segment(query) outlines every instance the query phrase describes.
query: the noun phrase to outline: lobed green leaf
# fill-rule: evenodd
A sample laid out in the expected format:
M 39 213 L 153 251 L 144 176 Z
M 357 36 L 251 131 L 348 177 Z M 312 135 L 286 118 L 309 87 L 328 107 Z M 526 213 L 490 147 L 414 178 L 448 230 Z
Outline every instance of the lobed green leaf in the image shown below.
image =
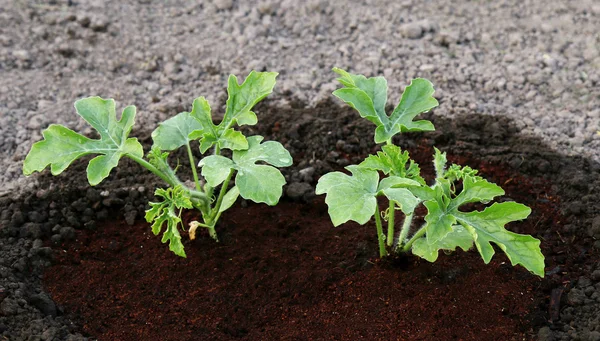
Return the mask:
M 23 166 L 24 175 L 29 175 L 37 171 L 41 171 L 49 165 L 53 176 L 61 173 L 75 160 L 85 155 L 94 154 L 101 154 L 89 162 L 87 169 L 88 182 L 92 185 L 96 185 L 108 176 L 111 170 L 118 165 L 120 158 L 125 155 L 130 155 L 138 157 L 143 157 L 143 148 L 136 138 L 127 138 L 134 124 L 135 112 L 135 107 L 129 106 L 124 109 L 120 120 L 116 120 L 115 103 L 112 99 L 105 100 L 99 97 L 90 97 L 75 101 L 76 112 L 99 133 L 101 139 L 90 139 L 63 126 L 53 124 L 43 131 L 44 140 L 35 143 L 26 157 Z
M 263 136 L 252 136 L 247 139 L 249 145 L 247 150 L 237 150 L 233 152 L 232 160 L 222 156 L 215 155 L 206 157 L 200 161 L 199 165 L 202 169 L 202 174 L 211 186 L 216 187 L 225 180 L 231 169 L 237 170 L 235 183 L 240 195 L 245 199 L 266 203 L 275 206 L 282 194 L 282 187 L 287 182 L 279 170 L 272 166 L 285 167 L 292 165 L 292 158 L 288 151 L 278 142 L 272 141 L 262 142 Z M 269 164 L 255 164 L 258 162 L 263 162 Z
M 350 220 L 352 220 L 362 225 L 369 221 L 374 214 L 377 202 L 376 197 L 378 190 L 379 175 L 376 171 L 367 169 L 356 165 L 345 167 L 353 174 L 350 176 L 340 172 L 333 172 L 326 174 L 320 178 L 316 187 L 316 194 L 326 194 L 325 202 L 328 206 L 328 211 L 331 219 L 334 226 L 338 226 Z

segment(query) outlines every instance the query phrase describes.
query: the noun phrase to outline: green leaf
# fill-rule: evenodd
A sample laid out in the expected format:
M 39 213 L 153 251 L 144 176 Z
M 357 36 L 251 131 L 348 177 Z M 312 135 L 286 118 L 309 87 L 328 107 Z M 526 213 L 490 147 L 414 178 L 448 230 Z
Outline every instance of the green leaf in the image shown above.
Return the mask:
M 442 178 L 444 177 L 447 160 L 446 154 L 445 152 L 443 153 L 438 149 L 434 147 L 435 152 L 434 157 L 434 161 L 433 161 L 436 174 L 436 178 Z
M 461 206 L 468 203 L 479 202 L 486 203 L 505 192 L 500 187 L 476 175 L 476 171 L 468 167 L 461 167 L 453 165 L 444 173 L 443 178 L 436 178 L 436 184 L 433 188 L 435 196 L 424 203 L 429 212 L 425 215 L 426 227 L 425 246 L 422 240 L 414 242 L 413 247 L 417 246 L 417 254 L 429 260 L 434 259 L 433 251 L 437 254 L 437 249 L 446 249 L 448 240 L 453 241 L 455 236 L 452 236 L 456 224 L 462 225 L 469 233 L 485 263 L 489 263 L 494 253 L 492 242 L 498 245 L 507 255 L 513 265 L 520 264 L 537 275 L 544 277 L 544 258 L 539 247 L 540 241 L 529 235 L 522 235 L 505 230 L 504 226 L 509 222 L 524 219 L 532 212 L 527 206 L 513 202 L 496 203 L 481 211 L 465 212 L 458 210 Z M 453 182 L 462 179 L 463 189 L 458 195 L 454 195 Z M 462 247 L 463 244 L 455 244 Z
M 37 171 L 41 171 L 49 165 L 54 176 L 61 173 L 76 159 L 89 154 L 101 154 L 90 161 L 87 168 L 87 175 L 90 185 L 96 185 L 108 176 L 111 170 L 118 165 L 120 158 L 125 155 L 132 155 L 138 157 L 143 157 L 143 148 L 136 138 L 127 138 L 134 124 L 135 112 L 135 107 L 129 106 L 124 109 L 120 120 L 116 120 L 115 103 L 113 99 L 105 100 L 99 97 L 89 97 L 75 102 L 75 107 L 78 114 L 100 134 L 100 140 L 90 139 L 63 126 L 53 124 L 43 131 L 44 140 L 34 143 L 23 164 L 23 171 L 25 175 L 29 175 Z
M 470 176 L 466 176 L 463 180 L 463 189 L 460 194 L 453 199 L 449 207 L 450 211 L 465 203 L 480 202 L 488 202 L 498 196 L 504 195 L 505 193 L 503 189 L 497 185 L 481 178 L 474 178 Z
M 218 212 L 223 212 L 230 208 L 235 202 L 240 194 L 237 186 L 233 186 L 224 196 L 220 207 Z
M 420 238 L 415 241 L 412 246 L 412 253 L 431 262 L 435 262 L 437 259 L 439 254 L 439 250 L 452 251 L 459 247 L 465 251 L 467 251 L 473 246 L 473 239 L 470 233 L 466 229 L 459 225 L 454 225 L 451 232 L 447 234 L 445 238 L 433 244 L 429 244 L 425 237 Z
M 332 94 L 337 97 L 358 111 L 361 117 L 365 118 L 377 125 L 386 124 L 389 118 L 385 112 L 385 107 L 387 100 L 387 81 L 382 77 L 377 77 L 367 78 L 362 75 L 354 75 L 338 68 L 333 68 L 333 71 L 341 75 L 338 81 L 343 84 L 346 88 L 336 90 Z
M 389 188 L 382 191 L 388 199 L 397 203 L 404 214 L 409 215 L 413 213 L 415 208 L 421 201 L 419 198 L 415 197 L 413 193 L 409 189 L 403 188 Z
M 432 84 L 427 80 L 419 78 L 413 80 L 405 90 L 399 104 L 389 117 L 384 110 L 387 99 L 387 81 L 382 77 L 367 78 L 362 75 L 354 75 L 338 68 L 332 70 L 342 76 L 337 80 L 346 87 L 334 91 L 333 95 L 337 97 L 358 111 L 361 117 L 365 118 L 376 125 L 375 142 L 380 143 L 390 140 L 396 133 L 403 132 L 430 131 L 434 129 L 433 124 L 426 120 L 412 121 L 418 114 L 429 111 L 439 104 L 432 96 L 434 92 Z
M 419 182 L 406 178 L 399 177 L 395 176 L 389 176 L 389 177 L 382 179 L 379 184 L 378 188 L 378 192 L 382 191 L 389 188 L 407 188 L 420 187 L 421 185 Z
M 370 169 L 382 171 L 386 175 L 390 174 L 392 176 L 411 179 L 419 183 L 424 185 L 425 183 L 424 179 L 420 176 L 420 169 L 417 163 L 410 159 L 408 151 L 403 151 L 400 147 L 393 145 L 384 145 L 381 151 L 376 154 L 378 155 L 369 155 L 360 165 L 361 167 L 365 167 Z
M 247 150 L 235 151 L 231 160 L 222 156 L 213 155 L 202 159 L 199 165 L 202 169 L 202 174 L 210 185 L 215 187 L 223 182 L 231 169 L 237 170 L 235 182 L 240 194 L 243 198 L 272 205 L 277 203 L 282 194 L 282 187 L 287 182 L 279 170 L 272 166 L 285 167 L 292 165 L 292 158 L 288 151 L 278 142 L 272 141 L 262 142 L 263 136 L 252 136 L 247 139 L 249 146 Z M 255 164 L 258 162 L 263 162 L 271 165 Z
M 540 241 L 529 235 L 522 235 L 508 231 L 503 227 L 510 222 L 527 218 L 531 211 L 527 206 L 513 202 L 505 202 L 503 203 L 496 203 L 482 211 L 476 211 L 468 213 L 458 212 L 454 214 L 456 218 L 471 234 L 477 248 L 485 263 L 489 263 L 495 252 L 491 244 L 495 244 L 504 251 L 510 260 L 512 265 L 520 264 L 538 276 L 544 277 L 544 257 L 540 249 Z
M 378 190 L 379 175 L 376 171 L 367 169 L 356 165 L 345 167 L 353 174 L 350 176 L 340 172 L 333 172 L 326 174 L 320 178 L 316 187 L 316 195 L 327 193 L 325 201 L 328 206 L 328 211 L 331 219 L 334 226 L 338 226 L 350 220 L 352 220 L 362 225 L 369 221 L 376 209 L 376 197 Z
M 191 209 L 193 206 L 187 193 L 180 185 L 173 188 L 163 189 L 156 189 L 155 195 L 163 198 L 163 202 L 150 202 L 150 209 L 146 211 L 145 218 L 147 222 L 152 222 L 152 230 L 153 234 L 158 235 L 161 231 L 166 222 L 166 229 L 161 240 L 164 243 L 169 242 L 169 249 L 179 256 L 186 257 L 178 228 L 178 226 L 181 222 L 181 219 L 175 210 L 184 208 Z
M 399 132 L 408 132 L 431 131 L 435 129 L 432 123 L 426 120 L 414 121 L 412 120 L 421 113 L 426 112 L 439 105 L 437 101 L 433 96 L 434 90 L 432 83 L 426 79 L 418 78 L 412 80 L 410 85 L 406 88 L 398 105 L 392 113 L 387 124 L 377 127 L 374 140 L 378 143 L 385 142 Z
M 447 236 L 452 230 L 452 226 L 457 222 L 453 215 L 448 213 L 446 205 L 438 200 L 428 200 L 424 204 L 428 211 L 428 213 L 425 217 L 427 231 L 426 236 L 428 243 L 435 244 Z
M 287 167 L 292 165 L 292 158 L 288 151 L 279 142 L 273 141 L 269 141 L 262 143 L 263 137 L 258 135 L 247 138 L 249 145 L 248 150 L 234 151 L 232 157 L 235 164 L 235 168 L 238 172 L 236 176 L 235 182 L 242 197 L 257 202 L 263 202 L 269 205 L 276 205 L 282 194 L 282 187 L 286 183 L 285 179 L 281 173 L 276 167 Z M 256 162 L 264 162 L 271 165 L 257 165 Z
M 242 133 L 234 130 L 233 128 L 221 128 L 213 123 L 211 113 L 211 109 L 207 100 L 203 97 L 199 97 L 194 100 L 191 114 L 190 115 L 198 121 L 201 127 L 190 131 L 188 138 L 192 140 L 200 140 L 200 151 L 204 154 L 209 149 L 217 143 L 221 149 L 242 150 L 248 148 L 248 142 Z
M 199 130 L 203 128 L 202 124 L 188 112 L 183 112 L 159 124 L 159 127 L 152 132 L 152 138 L 154 142 L 154 145 L 163 150 L 171 151 L 188 144 L 192 139 L 189 138 L 190 133 L 196 130 Z
M 257 123 L 257 117 L 251 110 L 255 104 L 259 102 L 273 91 L 278 73 L 274 72 L 260 72 L 252 71 L 240 86 L 235 75 L 230 75 L 228 82 L 228 99 L 226 103 L 227 109 L 222 121 L 219 126 L 224 130 L 232 125 L 236 123 L 240 126 L 245 125 L 253 125 Z
M 230 159 L 223 156 L 217 155 L 212 155 L 204 158 L 199 162 L 198 166 L 202 168 L 201 173 L 202 175 L 210 186 L 215 187 L 219 185 L 224 182 L 227 177 L 229 173 L 230 169 L 235 168 L 235 163 Z

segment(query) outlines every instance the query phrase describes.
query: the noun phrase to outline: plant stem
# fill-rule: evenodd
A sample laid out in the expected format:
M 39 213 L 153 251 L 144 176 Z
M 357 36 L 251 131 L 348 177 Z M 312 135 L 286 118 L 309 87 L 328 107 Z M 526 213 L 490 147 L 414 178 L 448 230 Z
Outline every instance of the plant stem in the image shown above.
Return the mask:
M 210 216 L 209 215 L 209 220 L 208 224 L 213 226 L 214 227 L 219 216 L 219 211 L 225 194 L 226 194 L 228 187 L 228 185 L 234 173 L 234 169 L 231 169 L 227 177 L 223 183 L 220 191 L 219 196 Z
M 193 155 L 189 142 L 186 145 L 190 161 L 190 165 L 192 170 L 193 175 L 196 189 L 197 191 L 201 191 L 201 188 L 196 168 L 196 164 Z
M 387 242 L 387 246 L 390 247 L 393 245 L 395 230 L 394 232 L 395 216 L 395 203 L 394 201 L 390 201 L 390 203 L 388 211 L 388 232 L 386 242 Z
M 204 204 L 208 204 L 209 200 L 205 193 L 187 188 L 180 180 L 173 176 L 169 176 L 142 158 L 129 154 L 125 154 L 130 158 L 159 177 L 169 185 L 169 186 L 174 187 L 180 185 L 189 192 L 191 197 L 200 201 Z
M 400 233 L 398 240 L 398 248 L 403 246 L 406 239 L 410 230 L 413 218 L 413 213 L 410 214 L 405 216 L 405 217 Z
M 380 215 L 380 211 L 378 206 L 376 203 L 375 216 L 376 226 L 378 239 L 379 247 L 379 252 L 380 258 L 387 256 L 386 246 L 385 245 L 384 236 L 381 219 Z
M 403 247 L 401 251 L 404 252 L 408 252 L 414 242 L 425 234 L 427 224 L 424 224 L 409 240 Z

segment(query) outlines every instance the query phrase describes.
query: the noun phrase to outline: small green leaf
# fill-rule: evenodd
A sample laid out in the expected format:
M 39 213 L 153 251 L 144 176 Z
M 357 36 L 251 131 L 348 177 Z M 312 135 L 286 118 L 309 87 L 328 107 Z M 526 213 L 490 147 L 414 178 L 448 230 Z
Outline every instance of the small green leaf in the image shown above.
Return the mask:
M 445 152 L 443 153 L 438 149 L 434 147 L 435 152 L 434 157 L 434 161 L 433 161 L 436 174 L 436 178 L 443 178 L 445 174 L 445 170 L 447 161 L 446 153 Z
M 178 228 L 181 220 L 175 210 L 184 208 L 191 209 L 193 206 L 187 192 L 180 186 L 166 189 L 156 189 L 155 195 L 163 198 L 163 202 L 150 202 L 150 209 L 146 211 L 145 218 L 147 222 L 152 222 L 152 233 L 158 236 L 166 222 L 166 229 L 161 240 L 164 243 L 169 242 L 169 249 L 179 256 L 186 257 Z
M 446 206 L 437 200 L 429 200 L 424 203 L 429 213 L 425 216 L 425 220 L 427 223 L 427 232 L 426 237 L 429 244 L 433 244 L 438 242 L 444 238 L 452 231 L 452 226 L 457 222 L 453 215 L 448 214 Z
M 451 232 L 447 234 L 445 238 L 433 244 L 429 244 L 426 238 L 424 237 L 417 239 L 413 244 L 411 249 L 414 254 L 431 262 L 435 262 L 437 259 L 439 254 L 439 250 L 454 251 L 458 246 L 465 251 L 467 251 L 473 246 L 473 239 L 470 233 L 466 229 L 459 225 L 454 225 Z
M 369 221 L 375 212 L 379 178 L 377 171 L 367 169 L 356 165 L 345 167 L 353 174 L 350 176 L 340 172 L 333 172 L 326 174 L 320 178 L 316 187 L 316 195 L 327 193 L 325 201 L 328 206 L 328 211 L 333 224 L 337 226 L 346 222 L 352 220 L 362 225 Z
M 426 112 L 437 106 L 439 102 L 433 97 L 434 89 L 432 83 L 426 79 L 418 78 L 412 80 L 410 85 L 405 89 L 400 102 L 391 115 L 387 124 L 377 127 L 375 135 L 375 139 L 376 143 L 385 142 L 399 132 L 433 131 L 435 129 L 432 123 L 426 120 L 412 121 L 418 114 Z
M 76 112 L 100 134 L 100 140 L 90 139 L 63 126 L 54 124 L 42 132 L 44 140 L 34 143 L 23 164 L 23 171 L 25 175 L 29 175 L 36 171 L 41 171 L 50 164 L 52 175 L 57 175 L 61 173 L 76 159 L 89 154 L 101 154 L 90 161 L 87 170 L 88 181 L 92 185 L 96 185 L 108 176 L 111 170 L 118 165 L 119 160 L 123 155 L 143 156 L 143 148 L 136 138 L 127 138 L 133 126 L 135 115 L 135 107 L 129 106 L 124 109 L 120 120 L 116 120 L 115 103 L 113 99 L 105 100 L 99 97 L 89 97 L 75 102 Z
M 385 112 L 385 107 L 387 100 L 387 81 L 382 77 L 377 77 L 367 78 L 362 75 L 354 75 L 335 67 L 333 71 L 343 76 L 338 79 L 346 88 L 336 90 L 332 94 L 337 97 L 358 111 L 361 117 L 365 118 L 377 125 L 382 125 L 388 123 L 388 117 Z
M 382 191 L 389 188 L 408 188 L 419 187 L 422 185 L 418 182 L 407 178 L 405 178 L 394 176 L 389 176 L 389 177 L 382 179 L 379 184 L 378 188 L 378 192 Z
M 247 150 L 235 151 L 231 160 L 222 156 L 213 155 L 202 159 L 199 165 L 202 169 L 202 174 L 210 185 L 215 187 L 223 182 L 231 169 L 237 170 L 235 182 L 240 194 L 243 198 L 272 205 L 277 203 L 282 194 L 282 187 L 287 182 L 279 170 L 272 166 L 285 167 L 292 165 L 292 158 L 288 151 L 278 142 L 272 141 L 262 142 L 263 136 L 252 136 L 247 139 L 249 145 Z M 271 165 L 255 164 L 258 162 L 264 162 Z
M 253 125 L 257 123 L 257 117 L 250 109 L 273 91 L 278 73 L 274 72 L 260 72 L 252 71 L 240 86 L 235 75 L 230 75 L 228 82 L 228 99 L 226 103 L 227 109 L 222 121 L 218 127 L 225 128 L 229 127 L 236 122 L 239 126 L 246 125 Z
M 453 210 L 463 204 L 475 202 L 487 202 L 494 199 L 494 198 L 505 194 L 504 190 L 499 186 L 481 178 L 473 178 L 468 176 L 463 179 L 463 189 L 459 195 L 454 198 L 449 206 L 449 210 Z
M 286 183 L 285 179 L 281 173 L 276 167 L 287 167 L 293 164 L 292 158 L 288 151 L 278 142 L 274 141 L 269 141 L 262 143 L 263 136 L 252 136 L 248 138 L 249 146 L 247 150 L 237 151 L 233 151 L 233 160 L 235 164 L 235 168 L 238 172 L 235 181 L 236 185 L 239 189 L 240 194 L 243 198 L 252 200 L 256 202 L 263 202 L 269 205 L 276 205 L 282 194 L 282 187 Z M 264 162 L 273 165 L 257 165 L 256 162 Z
M 410 157 L 408 151 L 403 151 L 400 147 L 393 145 L 384 145 L 381 151 L 376 154 L 378 155 L 369 155 L 359 166 L 364 167 L 371 169 L 381 171 L 387 175 L 389 174 L 396 177 L 412 179 L 423 185 L 426 183 L 420 175 L 420 168 Z
M 219 212 L 223 212 L 230 208 L 236 201 L 240 193 L 238 187 L 234 186 L 224 195 L 223 200 L 219 209 Z
M 400 102 L 389 117 L 384 110 L 387 99 L 387 81 L 382 77 L 367 78 L 362 75 L 354 75 L 338 68 L 332 70 L 342 76 L 338 80 L 344 87 L 333 92 L 334 95 L 358 111 L 361 117 L 365 118 L 377 126 L 375 133 L 375 143 L 382 143 L 388 141 L 396 134 L 402 132 L 430 131 L 434 130 L 433 124 L 428 120 L 412 121 L 419 114 L 428 111 L 437 106 L 438 102 L 432 96 L 434 92 L 433 85 L 428 80 L 419 78 L 412 80 L 410 85 L 405 89 Z
M 202 168 L 201 174 L 205 178 L 207 182 L 210 186 L 215 187 L 219 185 L 224 182 L 228 175 L 230 170 L 235 167 L 235 163 L 230 159 L 223 156 L 217 155 L 211 155 L 204 158 L 199 162 L 198 166 Z
M 203 127 L 200 122 L 189 113 L 187 112 L 183 112 L 159 124 L 159 127 L 152 132 L 152 138 L 154 142 L 154 145 L 163 150 L 171 151 L 188 144 L 191 139 L 189 137 L 190 133 L 196 130 L 201 130 Z
M 203 97 L 199 97 L 194 100 L 191 114 L 190 115 L 198 121 L 201 126 L 202 127 L 191 130 L 188 136 L 190 140 L 200 140 L 200 151 L 204 154 L 209 149 L 217 143 L 221 149 L 242 150 L 248 148 L 248 143 L 245 137 L 242 133 L 231 128 L 226 129 L 216 125 L 212 122 L 211 109 L 207 100 Z
M 413 213 L 415 208 L 421 201 L 419 198 L 415 197 L 413 193 L 409 189 L 403 188 L 389 188 L 382 191 L 390 201 L 395 201 L 399 206 L 401 210 L 404 214 L 409 215 Z
M 456 218 L 471 234 L 477 248 L 485 263 L 489 263 L 495 252 L 491 244 L 494 243 L 505 252 L 513 266 L 519 264 L 540 277 L 544 277 L 544 257 L 540 249 L 540 241 L 529 235 L 523 235 L 508 231 L 504 227 L 507 223 L 527 218 L 531 211 L 527 206 L 513 202 L 506 202 L 502 203 L 496 203 L 482 211 L 476 211 L 468 213 L 458 212 L 454 214 Z

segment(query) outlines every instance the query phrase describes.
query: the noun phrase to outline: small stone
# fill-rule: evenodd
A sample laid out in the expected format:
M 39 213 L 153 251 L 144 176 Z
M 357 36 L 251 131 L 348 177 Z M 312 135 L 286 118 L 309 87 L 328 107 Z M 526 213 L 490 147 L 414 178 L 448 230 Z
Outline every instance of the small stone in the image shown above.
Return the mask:
M 92 18 L 90 23 L 89 26 L 91 29 L 97 32 L 102 32 L 106 31 L 109 24 L 109 20 L 106 16 L 102 15 L 97 15 Z
M 312 182 L 314 173 L 315 173 L 315 168 L 313 167 L 307 167 L 309 168 L 305 168 L 299 171 L 299 173 L 303 181 L 308 183 Z
M 74 239 L 76 235 L 75 230 L 74 228 L 67 226 L 60 228 L 60 233 L 59 231 L 62 240 L 70 240 Z
M 540 329 L 538 332 L 538 340 L 541 341 L 555 341 L 555 338 L 553 333 L 549 327 L 546 326 L 541 328 Z
M 591 341 L 600 341 L 600 332 L 598 331 L 591 331 L 588 335 L 588 340 Z
M 13 56 L 22 61 L 29 61 L 31 57 L 29 52 L 25 50 L 16 50 L 12 52 Z
M 598 216 L 593 219 L 593 220 L 590 227 L 589 226 L 588 232 L 589 236 L 594 237 L 592 238 L 600 239 L 600 216 Z
M 422 37 L 424 32 L 422 27 L 420 23 L 414 22 L 416 23 L 410 23 L 406 24 L 401 27 L 401 31 L 403 36 L 410 39 L 418 39 Z
M 217 9 L 222 10 L 230 10 L 233 6 L 233 0 L 214 0 L 213 3 Z
M 5 298 L 0 304 L 0 312 L 4 313 L 3 314 L 3 315 L 8 316 L 17 314 L 18 308 L 18 303 L 14 300 L 9 298 Z
M 50 299 L 50 297 L 45 294 L 41 293 L 41 294 L 34 295 L 29 298 L 29 303 L 35 307 L 41 312 L 45 315 L 56 316 L 57 310 L 55 303 Z
M 575 288 L 572 288 L 568 294 L 568 303 L 573 306 L 578 306 L 583 304 L 586 297 L 583 291 L 579 289 Z
M 592 275 L 591 276 L 594 281 L 600 282 L 600 269 L 598 270 L 593 271 Z
M 137 217 L 137 211 L 135 210 L 131 210 L 127 212 L 126 212 L 124 216 L 125 216 L 126 223 L 130 226 L 134 225 L 136 217 Z
M 296 183 L 292 183 L 287 187 L 286 191 L 286 195 L 290 198 L 294 200 L 298 200 L 302 198 L 305 194 L 309 193 L 312 189 L 312 187 L 310 184 L 303 182 L 294 182 Z

